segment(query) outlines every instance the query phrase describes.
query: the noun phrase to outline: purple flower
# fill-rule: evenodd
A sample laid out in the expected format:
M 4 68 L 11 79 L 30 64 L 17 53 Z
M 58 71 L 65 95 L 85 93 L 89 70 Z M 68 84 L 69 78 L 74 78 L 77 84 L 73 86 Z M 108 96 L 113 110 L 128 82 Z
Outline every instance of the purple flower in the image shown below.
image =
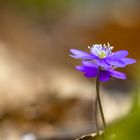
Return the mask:
M 80 71 L 85 73 L 84 75 L 89 78 L 95 77 L 98 76 L 99 80 L 103 82 L 110 80 L 111 77 L 113 77 L 121 79 L 126 79 L 126 75 L 125 74 L 115 70 L 118 67 L 124 67 L 127 65 L 132 64 L 136 62 L 136 60 L 130 58 L 126 58 L 127 54 L 128 56 L 128 51 L 124 50 L 122 50 L 112 53 L 113 47 L 109 45 L 109 43 L 106 45 L 96 44 L 91 47 L 89 47 L 90 51 L 90 53 L 87 53 L 76 49 L 72 49 L 70 50 L 71 54 L 70 56 L 77 59 L 82 59 L 82 65 L 80 66 L 76 66 L 76 69 Z

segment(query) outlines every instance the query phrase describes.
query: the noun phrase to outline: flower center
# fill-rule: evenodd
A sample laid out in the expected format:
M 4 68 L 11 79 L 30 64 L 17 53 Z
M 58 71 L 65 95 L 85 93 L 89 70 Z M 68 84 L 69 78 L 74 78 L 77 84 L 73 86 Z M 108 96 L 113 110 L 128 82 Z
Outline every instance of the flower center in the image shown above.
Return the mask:
M 98 54 L 99 58 L 103 58 L 106 57 L 106 53 L 103 51 L 102 51 Z
M 109 42 L 106 46 L 106 44 L 101 45 L 103 44 L 96 44 L 91 47 L 89 46 L 90 51 L 91 49 L 91 53 L 97 56 L 101 59 L 102 59 L 111 54 L 112 54 L 113 47 L 111 46 L 110 46 Z

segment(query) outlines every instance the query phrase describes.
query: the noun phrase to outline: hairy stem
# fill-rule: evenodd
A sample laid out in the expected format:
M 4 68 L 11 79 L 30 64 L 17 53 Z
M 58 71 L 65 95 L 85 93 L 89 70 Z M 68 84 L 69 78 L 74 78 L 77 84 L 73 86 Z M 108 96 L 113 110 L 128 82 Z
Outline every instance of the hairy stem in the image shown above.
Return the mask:
M 96 94 L 95 103 L 95 123 L 97 135 L 99 135 L 99 131 L 98 118 L 98 103 L 97 96 Z
M 96 83 L 96 87 L 97 97 L 97 101 L 99 105 L 99 109 L 101 113 L 101 118 L 103 122 L 104 130 L 106 128 L 106 124 L 104 115 L 101 102 L 99 90 L 100 86 L 100 83 L 98 78 L 97 76 Z

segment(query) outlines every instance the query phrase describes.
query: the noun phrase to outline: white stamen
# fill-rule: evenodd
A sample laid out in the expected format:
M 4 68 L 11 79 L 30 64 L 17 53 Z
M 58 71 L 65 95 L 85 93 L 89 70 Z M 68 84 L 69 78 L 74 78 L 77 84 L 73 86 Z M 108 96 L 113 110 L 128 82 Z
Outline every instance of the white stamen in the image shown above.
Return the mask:
M 90 48 L 92 47 L 88 46 L 89 49 L 92 49 Z
M 114 47 L 112 45 L 111 47 L 109 43 L 108 42 L 106 46 L 106 44 L 101 45 L 103 44 L 96 44 L 91 46 L 93 47 L 88 46 L 88 47 L 91 51 L 91 52 L 101 58 L 103 58 L 107 56 L 108 55 L 112 54 L 112 51 Z

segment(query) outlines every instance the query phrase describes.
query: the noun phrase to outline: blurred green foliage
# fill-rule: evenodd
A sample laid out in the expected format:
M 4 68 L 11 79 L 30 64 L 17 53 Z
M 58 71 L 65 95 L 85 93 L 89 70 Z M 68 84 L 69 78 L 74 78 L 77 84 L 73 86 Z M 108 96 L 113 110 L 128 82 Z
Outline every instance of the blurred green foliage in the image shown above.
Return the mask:
M 119 120 L 113 124 L 110 125 L 107 129 L 105 135 L 105 140 L 139 140 L 140 138 L 140 92 L 138 92 L 137 96 L 135 96 L 134 104 L 131 111 L 129 112 L 127 116 Z
M 117 121 L 112 124 L 109 125 L 111 126 L 108 126 L 104 134 L 104 136 L 98 137 L 96 137 L 98 136 L 93 134 L 95 133 L 88 135 L 84 136 L 76 140 L 139 140 L 140 138 L 140 93 L 139 91 L 136 95 L 135 93 L 134 103 L 130 112 L 123 118 Z M 93 135 L 95 136 L 92 136 Z
M 40 18 L 52 18 L 65 15 L 66 12 L 71 8 L 74 3 L 74 0 L 66 0 L 68 1 L 62 0 L 57 1 L 55 0 L 19 0 L 21 1 L 17 0 L 1 0 L 0 3 L 0 5 L 1 7 L 6 6 L 11 7 L 16 10 L 21 14 L 26 16 L 32 19 L 34 19 L 34 18 L 38 20 L 38 16 Z
M 54 15 L 57 16 L 59 14 L 65 14 L 65 12 L 70 11 L 72 11 L 69 9 L 76 7 L 78 7 L 88 5 L 94 2 L 91 0 L 75 0 L 77 1 L 73 0 L 19 0 L 21 1 L 17 0 L 1 0 L 0 2 L 0 6 L 6 5 L 11 6 L 17 9 L 25 14 L 30 15 L 30 13 L 39 14 L 41 16 L 43 16 L 49 14 L 52 16 Z M 94 0 L 96 1 L 98 0 Z
M 68 1 L 62 0 L 57 1 L 55 0 L 19 0 L 21 1 L 17 0 L 1 0 L 0 3 L 3 4 L 13 6 L 18 8 L 20 9 L 25 11 L 23 12 L 25 12 L 33 10 L 42 11 L 42 12 L 46 11 L 55 10 L 55 12 L 58 8 L 59 10 L 61 9 L 68 8 L 72 5 L 73 5 L 74 0 L 66 0 Z

